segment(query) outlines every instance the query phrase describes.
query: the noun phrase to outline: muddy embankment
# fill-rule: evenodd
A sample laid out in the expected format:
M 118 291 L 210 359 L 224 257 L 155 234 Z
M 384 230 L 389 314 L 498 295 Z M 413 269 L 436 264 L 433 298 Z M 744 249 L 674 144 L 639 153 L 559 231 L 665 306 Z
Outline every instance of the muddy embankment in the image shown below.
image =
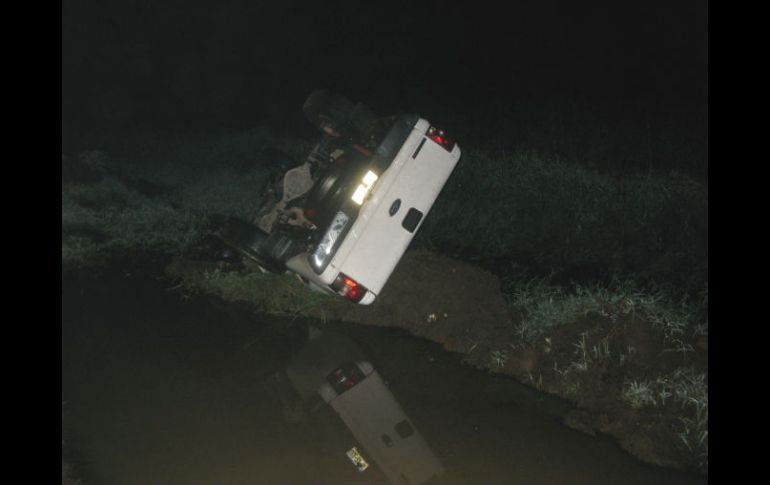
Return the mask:
M 496 276 L 475 266 L 426 251 L 413 250 L 407 252 L 376 302 L 370 306 L 359 306 L 333 298 L 320 297 L 305 304 L 292 306 L 288 313 L 325 320 L 337 320 L 359 324 L 402 328 L 413 334 L 441 344 L 448 351 L 463 354 L 466 364 L 493 372 L 508 375 L 528 385 L 570 401 L 576 408 L 565 419 L 565 425 L 589 434 L 601 433 L 614 437 L 623 448 L 643 462 L 680 469 L 695 469 L 698 459 L 681 441 L 682 408 L 671 399 L 665 406 L 634 406 L 622 398 L 629 381 L 672 372 L 686 364 L 707 370 L 707 342 L 693 342 L 695 351 L 681 355 L 666 351 L 663 336 L 648 323 L 628 315 L 617 317 L 590 314 L 572 324 L 557 327 L 536 345 L 526 345 L 517 331 L 520 316 L 513 315 Z M 240 270 L 241 279 L 214 263 L 177 259 L 166 268 L 167 275 L 178 281 L 177 290 L 212 292 L 226 300 L 246 302 L 262 310 L 277 305 L 287 308 L 286 301 L 305 298 L 307 290 L 289 277 L 267 276 Z M 590 358 L 585 351 L 604 347 L 605 353 Z M 609 361 L 612 354 L 621 356 L 621 366 Z M 619 349 L 634 349 L 624 355 Z

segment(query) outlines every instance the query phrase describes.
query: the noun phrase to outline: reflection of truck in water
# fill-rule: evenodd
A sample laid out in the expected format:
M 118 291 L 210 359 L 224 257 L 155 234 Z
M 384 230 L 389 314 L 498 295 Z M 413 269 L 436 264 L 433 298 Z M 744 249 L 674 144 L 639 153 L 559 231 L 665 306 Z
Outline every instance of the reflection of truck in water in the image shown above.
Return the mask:
M 313 340 L 296 355 L 286 370 L 286 374 L 294 389 L 304 401 L 318 396 L 331 406 L 350 430 L 358 443 L 352 445 L 346 450 L 341 450 L 359 470 L 365 473 L 368 466 L 367 457 L 375 462 L 393 484 L 406 485 L 419 485 L 444 473 L 442 464 L 409 419 L 379 374 L 352 341 L 340 334 L 326 333 Z

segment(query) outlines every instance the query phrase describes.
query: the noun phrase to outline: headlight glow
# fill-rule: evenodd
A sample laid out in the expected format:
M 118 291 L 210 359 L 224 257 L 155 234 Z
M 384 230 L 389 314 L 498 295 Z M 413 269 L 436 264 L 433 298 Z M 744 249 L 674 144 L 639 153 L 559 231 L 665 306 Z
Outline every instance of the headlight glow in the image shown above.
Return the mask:
M 369 169 L 364 176 L 361 184 L 359 184 L 351 198 L 355 202 L 359 205 L 362 205 L 365 198 L 378 178 L 377 174 L 370 170 Z

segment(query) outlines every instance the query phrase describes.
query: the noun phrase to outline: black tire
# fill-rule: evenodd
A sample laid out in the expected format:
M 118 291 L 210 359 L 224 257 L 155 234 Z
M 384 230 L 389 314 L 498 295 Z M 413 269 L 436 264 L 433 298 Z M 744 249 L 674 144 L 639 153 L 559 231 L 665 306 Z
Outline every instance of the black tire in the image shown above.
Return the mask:
M 207 260 L 227 263 L 236 266 L 240 264 L 241 260 L 240 255 L 235 253 L 230 247 L 226 245 L 220 237 L 216 234 L 209 234 L 204 236 L 199 245 L 198 250 L 195 255 L 200 258 Z
M 367 106 L 362 103 L 358 103 L 352 111 L 350 116 L 352 125 L 355 129 L 360 137 L 362 142 L 368 141 L 368 139 L 375 135 L 381 121 L 381 119 Z
M 290 238 L 280 234 L 268 234 L 255 226 L 239 219 L 229 218 L 224 224 L 218 234 L 223 243 L 242 255 L 251 259 L 267 270 L 272 272 L 281 273 L 285 271 L 285 263 L 291 255 L 293 243 Z
M 337 165 L 331 165 L 314 185 L 308 194 L 306 202 L 306 207 L 312 207 L 317 209 L 325 203 L 329 199 L 330 195 L 336 192 L 344 181 L 344 167 Z
M 303 106 L 303 111 L 307 119 L 315 126 L 323 131 L 323 126 L 326 125 L 338 133 L 342 133 L 349 121 L 351 114 L 355 108 L 355 104 L 345 97 L 325 90 L 320 89 L 312 92 L 306 100 Z
M 308 194 L 305 204 L 305 209 L 313 209 L 314 214 L 308 218 L 315 224 L 322 227 L 329 223 L 339 208 L 345 205 L 346 200 L 350 197 L 354 177 L 358 172 L 355 165 L 351 166 L 346 165 L 332 165 L 320 178 Z

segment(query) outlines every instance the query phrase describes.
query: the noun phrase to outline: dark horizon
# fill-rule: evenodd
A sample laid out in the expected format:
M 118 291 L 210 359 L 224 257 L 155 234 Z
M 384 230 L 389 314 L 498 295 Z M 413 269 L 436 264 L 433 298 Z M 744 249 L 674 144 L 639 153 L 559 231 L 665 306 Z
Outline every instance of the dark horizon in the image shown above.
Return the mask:
M 66 0 L 62 6 L 62 98 L 63 150 L 79 150 L 83 132 L 93 129 L 194 131 L 220 129 L 241 129 L 262 124 L 285 132 L 308 133 L 300 109 L 304 97 L 317 86 L 335 90 L 386 115 L 399 110 L 416 111 L 445 121 L 457 132 L 471 138 L 496 138 L 548 119 L 590 116 L 610 126 L 672 125 L 697 127 L 696 143 L 706 144 L 708 111 L 708 2 L 591 2 L 587 5 L 556 1 L 528 1 L 502 7 L 451 5 L 430 1 L 406 3 L 309 2 L 181 1 L 162 2 L 128 1 L 105 4 L 91 0 Z M 520 134 L 513 144 L 526 147 L 528 134 Z

